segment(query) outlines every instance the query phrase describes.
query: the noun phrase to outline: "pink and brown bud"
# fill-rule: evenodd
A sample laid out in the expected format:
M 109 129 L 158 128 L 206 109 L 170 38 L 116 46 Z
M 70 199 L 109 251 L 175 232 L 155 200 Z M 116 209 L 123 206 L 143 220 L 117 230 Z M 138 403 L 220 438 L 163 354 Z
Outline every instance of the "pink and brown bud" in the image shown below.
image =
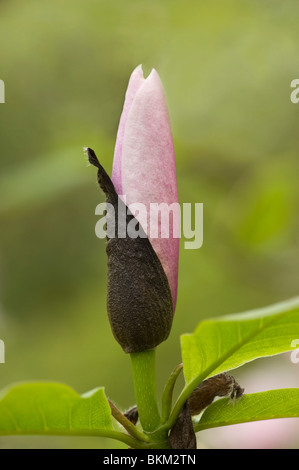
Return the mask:
M 178 201 L 175 158 L 172 134 L 168 110 L 162 83 L 154 68 L 146 80 L 143 76 L 142 66 L 138 66 L 132 73 L 128 86 L 123 110 L 120 121 L 117 137 L 113 164 L 112 179 L 117 193 L 126 197 L 127 206 L 138 203 L 146 205 L 147 221 L 143 213 L 136 216 L 144 229 L 156 253 L 160 260 L 168 280 L 172 295 L 174 310 L 176 305 L 177 293 L 179 244 L 179 238 L 174 236 L 178 227 L 169 224 L 169 236 L 164 238 L 159 226 L 156 231 L 152 224 L 161 222 L 149 218 L 150 210 L 150 205 L 157 204 L 157 205 L 166 204 L 170 206 Z M 161 233 L 159 237 L 151 237 L 149 227 L 153 233 Z M 178 217 L 173 217 L 173 223 L 178 224 Z
M 98 168 L 98 181 L 106 196 L 108 205 L 113 207 L 112 214 L 107 209 L 107 223 L 114 217 L 115 237 L 109 237 L 107 230 L 108 282 L 107 308 L 113 334 L 126 353 L 131 353 L 154 348 L 169 336 L 176 302 L 177 288 L 179 239 L 175 234 L 174 224 L 179 220 L 169 218 L 169 230 L 166 238 L 160 226 L 161 219 L 149 220 L 150 204 L 163 204 L 170 205 L 177 202 L 176 172 L 172 137 L 167 107 L 163 88 L 157 73 L 154 69 L 146 80 L 140 66 L 133 71 L 128 87 L 123 111 L 120 121 L 115 150 L 111 180 L 91 149 L 87 149 L 89 161 Z M 138 225 L 141 236 L 130 237 L 126 229 L 126 236 L 119 236 L 121 220 L 119 216 L 125 207 L 126 212 L 125 224 L 127 229 L 132 221 Z M 147 210 L 134 216 L 130 209 L 136 203 L 142 204 Z M 158 224 L 153 231 L 152 223 Z M 157 237 L 150 236 L 153 233 L 158 233 Z

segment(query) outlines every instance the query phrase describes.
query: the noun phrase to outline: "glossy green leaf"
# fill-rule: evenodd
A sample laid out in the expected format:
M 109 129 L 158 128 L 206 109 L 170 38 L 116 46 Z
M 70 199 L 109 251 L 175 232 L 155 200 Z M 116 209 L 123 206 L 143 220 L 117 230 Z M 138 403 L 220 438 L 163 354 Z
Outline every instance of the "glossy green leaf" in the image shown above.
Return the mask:
M 100 435 L 106 431 L 112 430 L 111 414 L 109 404 L 101 387 L 81 396 L 67 385 L 51 383 L 28 383 L 10 387 L 2 391 L 0 398 L 0 435 L 15 434 L 81 434 Z
M 193 334 L 182 336 L 181 340 L 185 379 L 187 383 L 195 387 L 205 378 L 229 370 L 234 369 L 248 362 L 261 357 L 275 355 L 292 349 L 291 342 L 299 337 L 299 297 L 288 301 L 265 308 L 239 314 L 226 316 L 201 322 Z
M 283 389 L 273 390 L 245 395 L 240 399 L 235 402 L 227 398 L 218 400 L 208 407 L 204 412 L 200 420 L 195 426 L 195 431 L 200 431 L 209 428 L 217 427 L 248 422 L 271 419 L 295 417 L 299 417 L 299 389 L 291 388 L 289 389 Z

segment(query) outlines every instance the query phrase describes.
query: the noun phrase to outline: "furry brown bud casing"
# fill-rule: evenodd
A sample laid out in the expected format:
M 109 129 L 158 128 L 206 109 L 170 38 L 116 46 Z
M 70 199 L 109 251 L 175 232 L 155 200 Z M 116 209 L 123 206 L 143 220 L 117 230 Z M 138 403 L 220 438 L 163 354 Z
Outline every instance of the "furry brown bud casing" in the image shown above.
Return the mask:
M 161 263 L 145 233 L 141 237 L 131 238 L 126 234 L 125 238 L 119 238 L 118 215 L 119 207 L 125 209 L 127 214 L 125 222 L 126 226 L 134 218 L 117 194 L 110 178 L 99 162 L 93 150 L 87 148 L 87 153 L 90 163 L 98 168 L 98 182 L 105 194 L 107 202 L 113 206 L 114 210 L 115 238 L 108 238 L 107 248 L 108 262 L 108 284 L 107 307 L 111 327 L 115 338 L 126 353 L 138 352 L 154 348 L 168 337 L 171 329 L 173 317 L 173 301 L 168 281 Z M 108 208 L 106 219 L 109 224 L 111 215 Z

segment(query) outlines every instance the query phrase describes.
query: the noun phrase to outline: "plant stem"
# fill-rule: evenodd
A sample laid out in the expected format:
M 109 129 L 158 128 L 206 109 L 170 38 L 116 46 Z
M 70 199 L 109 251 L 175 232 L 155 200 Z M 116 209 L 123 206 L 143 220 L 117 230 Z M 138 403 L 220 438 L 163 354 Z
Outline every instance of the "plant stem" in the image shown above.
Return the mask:
M 164 424 L 168 419 L 171 411 L 172 403 L 173 390 L 177 379 L 180 373 L 183 368 L 183 364 L 179 364 L 173 371 L 165 387 L 162 397 L 162 408 L 161 423 Z
M 145 432 L 153 432 L 160 424 L 160 416 L 157 401 L 155 363 L 155 350 L 149 350 L 130 354 L 131 357 L 133 377 L 135 393 L 139 417 L 141 424 Z
M 125 415 L 109 400 L 108 401 L 111 409 L 111 413 L 114 418 L 126 429 L 131 436 L 138 440 L 140 440 L 146 442 L 150 442 L 150 440 L 147 435 L 146 436 L 143 432 L 139 431 L 135 425 L 127 419 Z

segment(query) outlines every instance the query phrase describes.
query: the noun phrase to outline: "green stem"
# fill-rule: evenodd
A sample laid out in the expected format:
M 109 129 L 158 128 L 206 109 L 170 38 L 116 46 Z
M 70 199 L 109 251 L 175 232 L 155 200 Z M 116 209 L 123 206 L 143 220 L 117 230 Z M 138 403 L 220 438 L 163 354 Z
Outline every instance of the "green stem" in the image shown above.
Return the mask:
M 156 384 L 155 361 L 155 350 L 149 350 L 130 354 L 131 357 L 133 377 L 135 393 L 139 417 L 141 424 L 145 432 L 153 432 L 160 424 L 160 416 L 157 401 Z
M 206 378 L 207 374 L 202 374 L 188 384 L 185 385 L 174 406 L 170 415 L 168 419 L 160 428 L 161 432 L 164 430 L 171 429 L 175 423 L 185 403 L 188 399 L 191 394 L 198 385 Z
M 177 379 L 183 367 L 183 364 L 179 364 L 173 371 L 165 387 L 162 397 L 162 408 L 161 423 L 164 424 L 168 419 L 171 411 L 172 403 L 173 390 Z
M 111 409 L 111 413 L 114 418 L 126 429 L 131 436 L 138 440 L 140 440 L 146 442 L 150 442 L 150 440 L 147 435 L 146 435 L 142 432 L 138 430 L 136 426 L 126 418 L 126 417 L 109 399 L 108 401 Z

